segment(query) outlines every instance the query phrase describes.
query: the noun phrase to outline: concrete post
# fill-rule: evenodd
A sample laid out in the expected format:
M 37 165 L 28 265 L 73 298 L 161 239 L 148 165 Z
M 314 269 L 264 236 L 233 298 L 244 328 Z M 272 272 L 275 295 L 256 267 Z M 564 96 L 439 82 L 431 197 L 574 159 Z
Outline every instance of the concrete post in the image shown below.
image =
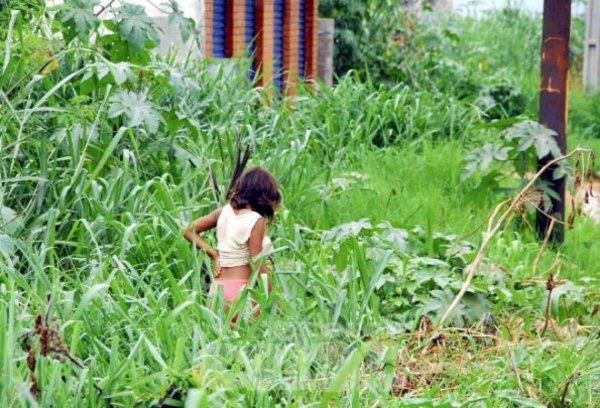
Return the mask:
M 318 54 L 317 75 L 320 80 L 328 86 L 332 86 L 333 82 L 333 62 L 334 40 L 334 19 L 318 19 Z
M 583 81 L 585 89 L 590 90 L 595 90 L 600 88 L 600 0 L 588 0 L 588 5 L 586 25 L 586 33 L 584 49 Z

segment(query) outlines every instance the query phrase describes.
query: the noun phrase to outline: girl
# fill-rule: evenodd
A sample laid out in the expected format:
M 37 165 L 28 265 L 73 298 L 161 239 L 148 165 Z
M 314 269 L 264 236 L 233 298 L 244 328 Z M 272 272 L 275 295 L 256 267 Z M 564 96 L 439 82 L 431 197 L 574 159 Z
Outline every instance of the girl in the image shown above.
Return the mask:
M 276 182 L 269 172 L 259 167 L 247 170 L 235 183 L 228 204 L 194 221 L 188 228 L 183 231 L 183 236 L 189 241 L 194 243 L 198 249 L 204 250 L 213 262 L 213 274 L 214 278 L 208 294 L 215 294 L 218 288 L 222 287 L 224 300 L 229 303 L 234 300 L 245 286 L 252 273 L 251 264 L 258 255 L 271 248 L 271 242 L 266 233 L 266 227 L 272 220 L 276 209 L 281 201 L 281 196 Z M 210 246 L 200 237 L 201 233 L 216 227 L 218 245 L 216 250 Z M 262 265 L 254 265 L 262 275 L 267 273 L 266 268 Z M 269 291 L 271 287 L 271 283 L 267 276 Z

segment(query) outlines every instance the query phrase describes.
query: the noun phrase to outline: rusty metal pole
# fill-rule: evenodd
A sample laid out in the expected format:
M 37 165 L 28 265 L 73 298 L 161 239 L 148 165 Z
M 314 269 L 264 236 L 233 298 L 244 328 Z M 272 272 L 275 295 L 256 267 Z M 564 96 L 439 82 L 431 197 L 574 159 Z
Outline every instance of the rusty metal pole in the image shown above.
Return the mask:
M 566 151 L 567 94 L 568 88 L 569 56 L 569 50 L 571 15 L 571 0 L 544 0 L 541 61 L 540 103 L 539 123 L 557 132 L 556 139 L 562 153 Z M 548 215 L 538 211 L 536 223 L 538 236 L 543 239 L 551 223 L 551 216 L 560 221 L 554 224 L 550 238 L 554 244 L 561 244 L 564 240 L 564 226 L 562 222 L 564 218 L 565 184 L 565 178 L 554 180 L 552 175 L 554 168 L 550 167 L 542 176 L 542 180 L 546 181 L 552 190 L 556 192 L 560 200 L 552 199 L 552 205 Z M 538 170 L 553 158 L 548 156 L 538 161 Z

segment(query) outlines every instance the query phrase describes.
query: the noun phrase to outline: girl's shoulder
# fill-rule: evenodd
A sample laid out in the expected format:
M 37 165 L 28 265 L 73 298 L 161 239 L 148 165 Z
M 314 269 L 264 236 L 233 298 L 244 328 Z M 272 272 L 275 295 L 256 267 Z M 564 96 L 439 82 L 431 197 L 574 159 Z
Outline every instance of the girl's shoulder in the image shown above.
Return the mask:
M 253 210 L 238 210 L 236 211 L 230 203 L 228 203 L 222 207 L 219 219 L 225 221 L 230 221 L 238 223 L 243 223 L 248 222 L 253 224 L 259 219 L 264 217 L 257 212 Z

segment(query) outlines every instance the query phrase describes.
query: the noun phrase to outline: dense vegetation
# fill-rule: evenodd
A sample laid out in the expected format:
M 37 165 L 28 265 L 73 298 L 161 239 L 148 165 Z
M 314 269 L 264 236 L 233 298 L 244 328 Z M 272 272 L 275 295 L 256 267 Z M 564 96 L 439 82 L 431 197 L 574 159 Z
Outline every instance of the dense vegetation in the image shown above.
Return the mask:
M 354 60 L 340 63 L 336 88 L 303 89 L 297 99 L 266 104 L 262 92 L 251 87 L 241 67 L 154 55 L 159 32 L 141 7 L 130 5 L 103 10 L 92 0 L 69 0 L 59 9 L 42 10 L 35 1 L 18 13 L 1 13 L 4 43 L 0 55 L 0 406 L 297 406 L 314 405 L 373 406 L 596 407 L 600 398 L 600 307 L 600 229 L 588 220 L 578 217 L 563 247 L 542 249 L 527 225 L 532 214 L 514 212 L 492 239 L 470 288 L 447 322 L 437 325 L 460 288 L 480 245 L 489 212 L 522 185 L 507 168 L 523 175 L 542 148 L 555 149 L 549 133 L 524 120 L 536 118 L 540 18 L 510 8 L 477 19 L 425 13 L 419 17 L 375 2 L 349 2 L 352 21 L 345 27 Z M 208 260 L 180 238 L 181 227 L 220 204 L 236 154 L 236 137 L 253 146 L 251 162 L 269 168 L 280 182 L 285 202 L 269 232 L 275 243 L 275 291 L 266 297 L 258 287 L 245 294 L 228 316 L 219 301 L 206 299 Z M 600 96 L 583 94 L 573 80 L 570 145 L 600 146 Z M 251 295 L 265 313 L 229 326 L 230 314 L 246 310 Z M 194 26 L 172 3 L 172 21 L 187 36 L 196 36 Z M 581 21 L 574 21 L 573 66 L 575 79 L 581 53 Z M 594 164 L 585 153 L 571 171 L 581 175 Z

